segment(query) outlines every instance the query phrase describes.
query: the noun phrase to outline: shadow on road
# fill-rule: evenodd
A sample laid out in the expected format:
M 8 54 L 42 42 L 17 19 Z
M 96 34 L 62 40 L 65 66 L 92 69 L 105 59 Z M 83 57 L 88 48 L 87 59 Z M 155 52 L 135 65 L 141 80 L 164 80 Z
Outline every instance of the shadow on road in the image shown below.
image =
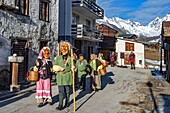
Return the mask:
M 107 85 L 108 84 L 114 84 L 114 82 L 112 78 L 110 77 L 115 75 L 111 72 L 108 72 L 106 75 L 102 76 L 102 91 Z
M 14 98 L 11 99 L 11 98 L 7 100 L 0 103 L 0 107 L 3 107 L 17 101 L 21 100 L 21 99 L 29 97 L 32 93 L 35 93 L 35 91 L 27 91 L 29 92 L 24 92 L 26 93 L 22 94 L 22 96 L 18 96 Z
M 90 77 L 86 79 L 87 82 L 86 87 L 86 91 L 81 91 L 76 98 L 76 101 L 82 98 L 86 96 L 84 95 L 90 94 L 90 96 L 89 97 L 84 99 L 85 100 L 82 99 L 83 103 L 82 101 L 81 104 L 77 107 L 76 111 L 80 109 L 86 102 L 94 96 L 96 92 L 92 92 L 90 88 Z M 102 76 L 102 91 L 107 85 L 108 84 L 114 84 L 114 82 L 112 78 L 110 77 L 115 75 L 111 72 L 108 72 L 106 75 Z M 72 100 L 70 104 L 74 102 Z
M 54 104 L 58 102 L 59 102 L 59 95 L 58 94 L 52 97 L 52 99 L 53 103 L 51 104 Z
M 93 95 L 97 92 L 93 92 L 83 103 L 78 106 L 80 107 L 77 107 L 76 111 L 82 107 L 80 106 L 83 106 L 89 99 L 93 97 Z M 80 94 L 78 94 L 82 96 L 78 97 L 77 98 L 77 99 L 82 97 L 84 96 Z

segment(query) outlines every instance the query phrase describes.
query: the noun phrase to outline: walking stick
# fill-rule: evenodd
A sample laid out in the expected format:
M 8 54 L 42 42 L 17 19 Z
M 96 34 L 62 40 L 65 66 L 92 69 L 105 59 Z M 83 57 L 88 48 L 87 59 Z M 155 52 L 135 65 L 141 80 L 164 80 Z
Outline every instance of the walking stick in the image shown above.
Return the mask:
M 75 80 L 75 74 L 73 66 L 74 68 L 74 60 L 73 47 L 71 50 L 71 58 L 72 66 L 71 64 L 72 70 L 72 79 L 73 77 L 72 81 L 73 85 L 72 84 L 73 96 L 73 102 L 74 112 L 76 112 L 76 98 L 75 85 L 74 78 Z

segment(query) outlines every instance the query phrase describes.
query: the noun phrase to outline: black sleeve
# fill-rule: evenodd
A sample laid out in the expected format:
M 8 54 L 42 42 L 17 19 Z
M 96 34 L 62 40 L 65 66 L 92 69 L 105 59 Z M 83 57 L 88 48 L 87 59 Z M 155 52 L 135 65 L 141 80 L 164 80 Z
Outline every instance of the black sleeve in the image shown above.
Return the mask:
M 53 66 L 52 62 L 50 61 L 48 61 L 48 64 L 51 69 Z
M 41 59 L 37 59 L 38 63 L 39 61 L 39 66 L 37 66 L 38 68 L 39 71 L 40 69 L 43 64 L 42 60 Z

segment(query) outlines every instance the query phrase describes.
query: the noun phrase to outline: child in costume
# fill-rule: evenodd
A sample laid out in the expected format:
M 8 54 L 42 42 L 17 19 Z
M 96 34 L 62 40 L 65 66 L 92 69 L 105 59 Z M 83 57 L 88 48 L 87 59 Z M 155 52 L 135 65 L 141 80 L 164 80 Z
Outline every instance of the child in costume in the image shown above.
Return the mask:
M 84 60 L 84 57 L 81 53 L 79 56 L 79 61 L 78 59 L 76 63 L 77 73 L 78 75 L 80 88 L 83 89 L 84 92 L 86 88 L 86 77 L 87 75 L 86 68 L 88 64 L 86 60 L 85 58 Z

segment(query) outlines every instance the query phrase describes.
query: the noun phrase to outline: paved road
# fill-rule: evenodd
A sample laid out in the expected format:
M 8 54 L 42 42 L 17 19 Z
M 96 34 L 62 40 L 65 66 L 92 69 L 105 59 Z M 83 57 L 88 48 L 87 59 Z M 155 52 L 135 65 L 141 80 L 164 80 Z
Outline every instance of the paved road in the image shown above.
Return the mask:
M 132 70 L 128 68 L 108 67 L 107 70 L 108 70 L 108 74 L 107 75 L 103 77 L 102 84 L 103 90 L 101 90 L 97 92 L 90 92 L 89 86 L 87 83 L 87 91 L 83 91 L 85 92 L 79 90 L 76 92 L 77 96 L 77 113 L 116 113 L 125 112 L 127 111 L 122 111 L 122 106 L 120 105 L 120 101 L 126 100 L 128 99 L 130 94 L 136 90 L 134 86 L 138 83 L 142 81 L 147 81 L 147 76 L 148 70 L 142 69 L 140 69 Z M 62 111 L 58 111 L 55 109 L 58 105 L 58 90 L 56 85 L 55 85 L 53 86 L 52 87 L 53 99 L 54 103 L 52 106 L 46 105 L 44 107 L 40 108 L 37 107 L 35 96 L 35 90 L 27 92 L 11 98 L 0 101 L 0 113 L 51 113 L 55 112 L 58 113 L 62 113 L 67 112 L 72 113 L 73 111 L 73 104 L 71 104 L 69 108 Z M 87 78 L 87 82 L 89 82 L 89 78 Z

